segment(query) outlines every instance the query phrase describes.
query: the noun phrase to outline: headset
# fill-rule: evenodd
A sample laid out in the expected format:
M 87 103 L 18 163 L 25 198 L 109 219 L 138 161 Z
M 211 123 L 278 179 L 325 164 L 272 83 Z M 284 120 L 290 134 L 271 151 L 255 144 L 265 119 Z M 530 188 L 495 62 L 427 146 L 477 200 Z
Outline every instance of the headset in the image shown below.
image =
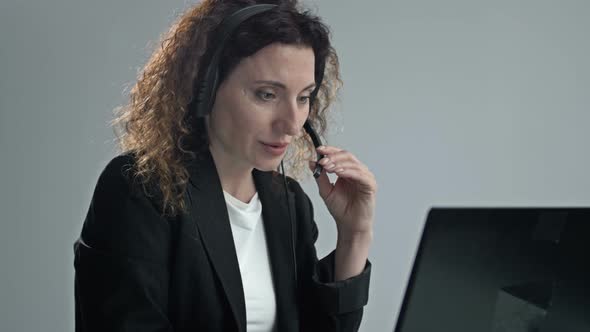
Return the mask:
M 204 74 L 199 80 L 196 92 L 195 97 L 188 106 L 189 112 L 200 119 L 211 113 L 215 99 L 216 93 L 219 83 L 219 63 L 221 54 L 226 43 L 233 32 L 242 22 L 255 15 L 271 10 L 278 6 L 273 4 L 258 4 L 242 8 L 222 20 L 212 40 L 216 41 L 210 61 Z M 296 231 L 290 206 L 287 181 L 282 160 L 280 165 L 284 186 L 291 229 L 291 241 L 293 258 L 295 286 L 296 291 L 298 287 L 296 251 L 295 245 Z M 316 86 L 310 96 L 309 103 L 311 112 L 312 104 L 316 97 L 323 79 L 324 67 L 325 66 L 322 62 L 315 71 L 315 76 Z M 316 149 L 322 145 L 320 138 L 307 119 L 304 125 L 304 129 L 311 139 L 313 144 Z M 325 156 L 316 151 L 317 157 L 316 167 L 313 172 L 314 178 L 318 178 L 322 171 L 322 167 L 318 162 Z

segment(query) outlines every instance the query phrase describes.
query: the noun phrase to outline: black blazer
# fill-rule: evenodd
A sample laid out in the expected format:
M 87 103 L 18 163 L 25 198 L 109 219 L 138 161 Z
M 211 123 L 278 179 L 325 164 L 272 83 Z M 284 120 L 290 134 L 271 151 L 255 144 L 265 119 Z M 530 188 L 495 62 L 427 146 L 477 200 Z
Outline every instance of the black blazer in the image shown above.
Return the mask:
M 131 154 L 116 156 L 101 173 L 79 238 L 74 245 L 76 331 L 246 331 L 246 309 L 239 267 L 221 184 L 211 155 L 207 152 L 203 158 L 187 162 L 190 179 L 186 194 L 190 201 L 190 212 L 174 218 L 162 218 L 154 196 L 147 196 L 124 170 L 135 161 Z M 371 265 L 368 260 L 361 275 L 342 281 L 334 282 L 334 251 L 318 262 L 314 244 L 318 236 L 311 202 L 298 183 L 289 177 L 289 201 L 296 229 L 297 288 L 295 284 L 290 225 L 282 180 L 276 173 L 254 170 L 253 175 L 261 203 L 277 306 L 277 331 L 357 331 L 361 321 L 364 306 L 367 302 Z

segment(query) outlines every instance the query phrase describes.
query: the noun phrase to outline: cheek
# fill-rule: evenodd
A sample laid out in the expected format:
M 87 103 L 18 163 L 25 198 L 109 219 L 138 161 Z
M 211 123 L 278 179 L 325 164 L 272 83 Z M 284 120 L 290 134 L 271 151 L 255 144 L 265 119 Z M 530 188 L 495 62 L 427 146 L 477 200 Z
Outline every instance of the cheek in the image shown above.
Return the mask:
M 303 127 L 305 123 L 309 117 L 310 112 L 308 111 L 302 111 L 301 114 L 298 119 L 298 123 L 299 127 L 303 129 Z
M 303 124 L 308 118 L 310 114 L 310 112 L 308 108 L 307 110 L 306 110 L 302 112 L 301 120 L 301 124 L 303 127 Z
M 245 92 L 240 95 L 235 95 L 231 98 L 226 99 L 225 109 L 222 116 L 218 119 L 221 125 L 219 128 L 224 132 L 219 134 L 231 139 L 235 143 L 240 145 L 249 144 L 254 140 L 268 136 L 267 132 L 271 130 L 273 120 L 272 115 L 276 113 L 271 105 L 260 105 L 252 101 Z
M 234 108 L 235 112 L 231 112 L 225 120 L 231 123 L 231 128 L 226 129 L 232 132 L 224 133 L 227 135 L 231 135 L 238 144 L 250 144 L 265 131 L 265 127 L 268 122 L 266 118 L 263 110 L 256 109 L 256 106 L 251 105 L 249 106 L 245 103 L 243 103 L 240 108 Z

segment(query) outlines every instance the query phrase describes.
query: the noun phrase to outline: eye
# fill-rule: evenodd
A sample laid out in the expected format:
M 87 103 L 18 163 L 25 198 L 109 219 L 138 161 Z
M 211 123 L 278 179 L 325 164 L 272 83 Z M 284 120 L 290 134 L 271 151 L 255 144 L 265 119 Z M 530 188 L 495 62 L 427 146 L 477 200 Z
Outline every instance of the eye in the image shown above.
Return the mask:
M 264 101 L 269 101 L 275 99 L 276 96 L 273 93 L 265 91 L 259 91 L 256 93 L 258 98 Z
M 304 104 L 308 103 L 308 102 L 310 98 L 310 96 L 301 96 L 303 97 L 299 97 L 299 99 L 300 103 Z

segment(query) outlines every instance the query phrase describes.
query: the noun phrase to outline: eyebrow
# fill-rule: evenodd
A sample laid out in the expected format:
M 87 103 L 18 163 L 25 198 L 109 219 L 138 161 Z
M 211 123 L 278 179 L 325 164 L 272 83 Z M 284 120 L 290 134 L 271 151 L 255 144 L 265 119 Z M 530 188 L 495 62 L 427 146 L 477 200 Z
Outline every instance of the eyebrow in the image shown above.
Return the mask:
M 267 84 L 278 87 L 283 89 L 287 89 L 285 85 L 282 83 L 277 81 L 267 80 L 258 80 L 254 82 L 256 83 L 263 84 Z M 314 83 L 312 83 L 302 90 L 303 91 L 313 88 L 316 84 Z

